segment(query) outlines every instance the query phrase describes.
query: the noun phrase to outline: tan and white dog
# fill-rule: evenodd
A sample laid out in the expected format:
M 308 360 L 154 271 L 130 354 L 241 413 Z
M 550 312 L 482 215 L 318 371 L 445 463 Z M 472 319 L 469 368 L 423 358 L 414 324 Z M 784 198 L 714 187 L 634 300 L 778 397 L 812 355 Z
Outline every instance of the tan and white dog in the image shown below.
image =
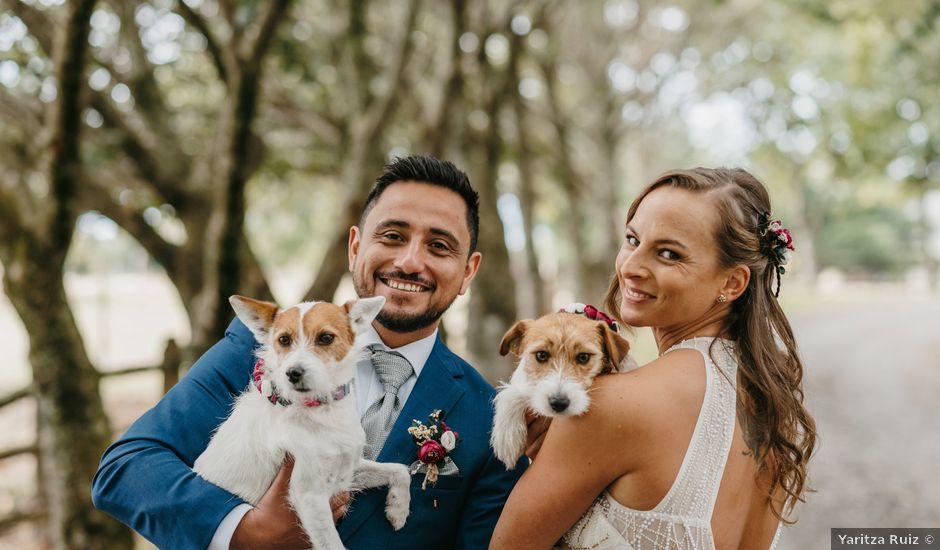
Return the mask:
M 362 458 L 365 436 L 351 388 L 361 350 L 356 337 L 365 331 L 384 305 L 384 296 L 351 301 L 342 306 L 321 302 L 306 302 L 280 311 L 275 304 L 237 296 L 229 298 L 236 313 L 263 346 L 256 352 L 258 358 L 251 386 L 238 397 L 231 414 L 214 434 L 206 450 L 196 460 L 193 469 L 200 476 L 256 505 L 273 481 L 287 453 L 296 458 L 289 488 L 289 500 L 314 548 L 342 550 L 344 548 L 333 522 L 329 500 L 336 493 L 388 485 L 385 514 L 396 531 L 405 525 L 410 505 L 410 475 L 405 465 L 373 462 Z
M 525 450 L 527 434 L 526 410 L 530 409 L 539 415 L 548 417 L 577 416 L 587 411 L 590 404 L 589 389 L 595 377 L 604 372 L 627 370 L 632 359 L 628 359 L 629 343 L 604 321 L 591 319 L 580 313 L 559 312 L 545 315 L 535 320 L 523 320 L 514 324 L 503 337 L 500 347 L 501 356 L 510 352 L 521 358 L 508 384 L 502 385 L 495 399 L 495 413 L 491 441 L 496 456 L 509 469 L 513 469 Z

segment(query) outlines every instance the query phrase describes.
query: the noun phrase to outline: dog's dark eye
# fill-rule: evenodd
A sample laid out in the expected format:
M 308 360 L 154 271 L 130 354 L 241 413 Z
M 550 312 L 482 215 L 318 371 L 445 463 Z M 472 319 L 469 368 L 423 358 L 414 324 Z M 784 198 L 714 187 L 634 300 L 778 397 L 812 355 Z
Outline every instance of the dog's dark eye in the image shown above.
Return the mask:
M 292 338 L 287 334 L 282 334 L 278 339 L 278 343 L 282 346 L 286 347 L 290 346 L 292 342 Z
M 332 344 L 335 338 L 335 335 L 328 333 L 323 333 L 317 336 L 316 343 L 319 345 L 328 345 Z
M 582 365 L 588 363 L 591 357 L 592 356 L 588 353 L 579 353 L 576 357 L 576 361 L 577 363 Z
M 546 362 L 549 358 L 549 353 L 546 351 L 536 351 L 535 356 L 536 360 L 540 363 L 542 363 Z

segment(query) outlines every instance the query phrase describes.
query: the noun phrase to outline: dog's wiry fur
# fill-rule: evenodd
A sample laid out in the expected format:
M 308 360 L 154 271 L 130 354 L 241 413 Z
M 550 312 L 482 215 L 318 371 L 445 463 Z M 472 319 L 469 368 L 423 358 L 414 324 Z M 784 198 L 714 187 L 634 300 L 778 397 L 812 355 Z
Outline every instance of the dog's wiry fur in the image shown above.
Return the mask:
M 503 356 L 510 352 L 521 358 L 509 382 L 501 387 L 495 399 L 495 414 L 491 442 L 496 456 L 509 469 L 513 469 L 525 449 L 527 433 L 526 410 L 531 409 L 539 415 L 551 417 L 580 415 L 587 411 L 590 404 L 589 389 L 594 378 L 609 365 L 614 370 L 621 370 L 621 362 L 626 363 L 630 344 L 602 322 L 590 319 L 581 314 L 563 313 L 552 313 L 533 320 L 522 320 L 513 325 L 503 338 L 499 351 Z
M 207 448 L 197 459 L 193 468 L 200 476 L 255 505 L 270 487 L 287 453 L 296 458 L 289 488 L 289 500 L 313 546 L 318 549 L 342 549 L 343 545 L 334 526 L 329 498 L 341 492 L 389 485 L 385 515 L 396 531 L 403 526 L 409 513 L 410 497 L 410 476 L 405 465 L 378 463 L 361 458 L 366 439 L 357 410 L 355 394 L 336 400 L 332 397 L 335 389 L 353 380 L 361 349 L 355 338 L 369 326 L 384 304 L 383 296 L 350 301 L 343 306 L 320 302 L 307 302 L 282 310 L 274 304 L 233 295 L 230 301 L 237 314 L 262 345 L 257 354 L 264 362 L 263 381 L 274 384 L 280 397 L 291 403 L 275 405 L 253 385 L 238 397 L 231 414 L 213 436 Z M 305 406 L 305 400 L 324 398 L 320 406 Z

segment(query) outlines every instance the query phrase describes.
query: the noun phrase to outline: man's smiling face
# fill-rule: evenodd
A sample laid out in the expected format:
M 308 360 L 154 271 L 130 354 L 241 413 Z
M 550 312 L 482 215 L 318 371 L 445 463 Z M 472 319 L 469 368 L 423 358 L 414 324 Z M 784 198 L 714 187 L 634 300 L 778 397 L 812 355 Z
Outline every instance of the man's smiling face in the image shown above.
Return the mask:
M 377 320 L 381 326 L 393 332 L 404 333 L 419 331 L 429 334 L 434 330 L 440 317 L 457 297 L 467 291 L 479 265 L 480 253 L 469 254 L 470 235 L 467 223 L 467 206 L 459 194 L 447 188 L 419 182 L 395 182 L 383 191 L 358 227 L 351 228 L 349 242 L 349 264 L 356 290 L 360 297 L 385 296 L 386 303 Z

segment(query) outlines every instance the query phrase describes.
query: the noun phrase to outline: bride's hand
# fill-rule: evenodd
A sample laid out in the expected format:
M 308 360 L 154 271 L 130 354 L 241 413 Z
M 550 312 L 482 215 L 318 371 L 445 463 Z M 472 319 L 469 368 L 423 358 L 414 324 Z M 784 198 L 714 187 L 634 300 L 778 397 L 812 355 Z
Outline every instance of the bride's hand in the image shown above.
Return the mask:
M 534 460 L 542 445 L 547 430 L 551 423 L 551 418 L 538 415 L 530 410 L 526 410 L 527 433 L 527 437 L 525 453 L 530 460 Z

